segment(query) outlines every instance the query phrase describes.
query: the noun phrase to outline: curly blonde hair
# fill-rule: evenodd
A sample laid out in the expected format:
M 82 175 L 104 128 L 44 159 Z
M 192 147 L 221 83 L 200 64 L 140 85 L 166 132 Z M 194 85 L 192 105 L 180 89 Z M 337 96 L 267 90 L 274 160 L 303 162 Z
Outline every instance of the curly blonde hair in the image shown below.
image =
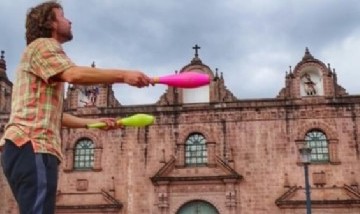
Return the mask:
M 51 28 L 52 21 L 56 20 L 55 14 L 53 11 L 54 8 L 57 8 L 62 9 L 62 6 L 55 0 L 51 0 L 53 1 L 48 1 L 40 4 L 32 8 L 30 8 L 27 14 L 26 21 L 26 41 L 27 45 L 28 45 L 35 40 L 39 38 L 49 38 L 51 37 L 52 27 Z

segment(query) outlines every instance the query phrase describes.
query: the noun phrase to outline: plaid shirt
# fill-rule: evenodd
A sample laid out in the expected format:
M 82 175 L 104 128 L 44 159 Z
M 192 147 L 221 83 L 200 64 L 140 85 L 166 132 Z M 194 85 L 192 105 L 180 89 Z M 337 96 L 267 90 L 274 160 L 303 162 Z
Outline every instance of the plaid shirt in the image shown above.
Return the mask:
M 6 126 L 4 135 L 0 141 L 0 149 L 4 144 L 6 138 L 12 141 L 19 147 L 30 141 L 32 143 L 35 153 L 48 153 L 56 156 L 62 161 L 61 142 L 61 134 L 60 136 L 62 117 L 64 93 L 64 82 L 51 82 L 50 78 L 74 66 L 74 64 L 65 54 L 60 43 L 51 38 L 41 38 L 34 41 L 26 47 L 19 66 L 17 70 L 15 83 L 13 88 L 10 120 Z

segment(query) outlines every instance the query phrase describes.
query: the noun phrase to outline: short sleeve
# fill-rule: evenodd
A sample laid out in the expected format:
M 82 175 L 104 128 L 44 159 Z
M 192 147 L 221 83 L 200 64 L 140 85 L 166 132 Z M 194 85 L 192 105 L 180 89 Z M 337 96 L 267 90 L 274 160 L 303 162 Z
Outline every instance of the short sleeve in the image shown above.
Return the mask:
M 38 39 L 38 44 L 35 44 L 34 50 L 31 61 L 32 67 L 30 71 L 48 83 L 50 78 L 62 72 L 63 72 L 71 67 L 76 66 L 68 57 L 63 50 L 62 46 L 55 39 L 47 38 Z

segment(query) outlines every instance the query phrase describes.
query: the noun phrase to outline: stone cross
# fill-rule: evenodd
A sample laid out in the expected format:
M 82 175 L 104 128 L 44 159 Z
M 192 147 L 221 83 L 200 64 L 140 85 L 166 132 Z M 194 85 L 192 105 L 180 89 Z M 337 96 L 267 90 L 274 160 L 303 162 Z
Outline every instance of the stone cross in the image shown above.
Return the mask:
M 195 51 L 195 57 L 198 57 L 198 51 L 201 47 L 200 48 L 197 44 L 193 47 L 192 47 Z

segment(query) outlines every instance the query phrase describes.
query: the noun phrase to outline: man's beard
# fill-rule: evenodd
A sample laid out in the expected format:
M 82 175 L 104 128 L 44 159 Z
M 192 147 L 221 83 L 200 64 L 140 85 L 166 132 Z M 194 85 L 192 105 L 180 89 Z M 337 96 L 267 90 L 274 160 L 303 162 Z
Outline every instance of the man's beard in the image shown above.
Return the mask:
M 73 35 L 71 31 L 72 30 L 69 31 L 65 33 L 66 32 L 62 33 L 61 32 L 61 37 L 64 43 L 72 40 L 73 39 Z
M 73 35 L 71 31 L 69 33 L 65 35 L 65 42 L 71 41 L 73 39 Z

